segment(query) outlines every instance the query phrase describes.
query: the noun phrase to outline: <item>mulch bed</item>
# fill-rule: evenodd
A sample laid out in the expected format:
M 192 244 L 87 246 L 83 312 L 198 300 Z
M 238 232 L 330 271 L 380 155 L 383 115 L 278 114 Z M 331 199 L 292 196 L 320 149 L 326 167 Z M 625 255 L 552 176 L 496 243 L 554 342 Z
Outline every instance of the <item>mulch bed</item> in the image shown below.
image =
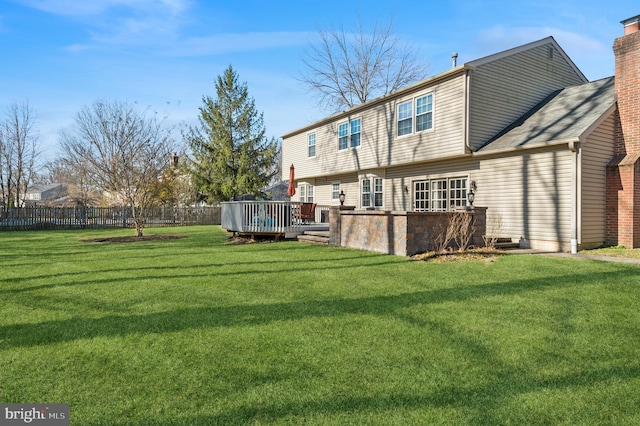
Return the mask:
M 439 263 L 469 261 L 484 261 L 490 263 L 496 260 L 500 256 L 504 254 L 502 251 L 494 249 L 484 248 L 478 249 L 470 249 L 464 252 L 456 251 L 449 251 L 437 253 L 435 252 L 430 252 L 418 254 L 410 257 L 411 259 L 419 261 L 425 261 Z
M 231 236 L 227 237 L 225 243 L 228 244 L 238 245 L 243 244 L 268 243 L 271 243 L 277 241 L 271 236 L 257 236 L 253 238 L 242 236 Z
M 146 241 L 156 241 L 171 240 L 178 239 L 186 237 L 182 235 L 145 235 L 140 237 L 134 236 L 111 237 L 105 238 L 98 238 L 81 240 L 82 242 L 93 243 L 126 243 Z

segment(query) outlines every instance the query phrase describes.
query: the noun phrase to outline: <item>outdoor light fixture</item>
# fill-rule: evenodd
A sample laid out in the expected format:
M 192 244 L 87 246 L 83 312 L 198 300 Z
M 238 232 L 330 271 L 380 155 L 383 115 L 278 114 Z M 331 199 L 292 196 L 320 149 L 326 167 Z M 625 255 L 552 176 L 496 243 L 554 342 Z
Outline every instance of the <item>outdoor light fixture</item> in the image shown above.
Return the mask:
M 345 197 L 345 195 L 342 189 L 339 195 L 339 200 L 341 205 L 344 205 Z
M 467 196 L 469 203 L 470 206 L 473 207 L 473 202 L 475 197 L 475 193 L 477 190 L 477 186 L 475 180 L 472 180 L 470 183 L 470 189 L 468 192 Z

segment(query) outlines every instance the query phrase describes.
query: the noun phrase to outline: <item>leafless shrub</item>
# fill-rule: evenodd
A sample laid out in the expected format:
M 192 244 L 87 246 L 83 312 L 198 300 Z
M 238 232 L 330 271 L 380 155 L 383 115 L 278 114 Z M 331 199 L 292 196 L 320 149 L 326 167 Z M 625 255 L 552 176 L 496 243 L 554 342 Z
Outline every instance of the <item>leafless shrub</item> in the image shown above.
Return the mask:
M 445 227 L 442 222 L 438 222 L 431 230 L 431 246 L 436 253 L 441 253 L 445 251 L 450 244 L 453 238 L 455 232 L 455 228 L 450 220 L 448 224 L 445 229 Z
M 487 218 L 487 225 L 486 234 L 483 238 L 486 247 L 494 249 L 499 237 L 504 231 L 504 225 L 502 215 L 498 213 L 494 213 Z
M 472 214 L 468 212 L 455 212 L 451 220 L 450 225 L 453 229 L 453 238 L 457 245 L 459 250 L 464 252 L 469 248 L 475 229 L 474 222 L 474 218 Z

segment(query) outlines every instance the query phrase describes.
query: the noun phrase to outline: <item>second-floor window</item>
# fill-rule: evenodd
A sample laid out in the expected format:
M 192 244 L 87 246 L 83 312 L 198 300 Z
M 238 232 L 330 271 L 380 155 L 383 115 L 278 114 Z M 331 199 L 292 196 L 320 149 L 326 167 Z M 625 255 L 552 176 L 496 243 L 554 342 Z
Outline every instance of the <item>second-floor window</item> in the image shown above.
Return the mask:
M 413 126 L 412 124 L 413 120 L 413 116 L 412 101 L 408 101 L 402 103 L 398 105 L 398 120 L 397 135 L 401 136 L 412 133 Z
M 414 100 L 406 101 L 397 105 L 397 137 L 401 136 L 424 131 L 429 130 L 433 128 L 433 94 L 429 94 L 419 97 Z M 415 110 L 414 108 L 415 101 Z
M 312 133 L 308 135 L 308 157 L 315 157 L 316 155 L 316 133 Z
M 416 132 L 418 132 L 432 129 L 433 125 L 433 97 L 432 93 L 427 95 L 423 96 L 416 99 Z
M 358 118 L 344 123 L 339 124 L 338 129 L 338 138 L 339 150 L 344 150 L 350 148 L 348 147 L 355 148 L 361 145 L 361 120 L 362 119 Z

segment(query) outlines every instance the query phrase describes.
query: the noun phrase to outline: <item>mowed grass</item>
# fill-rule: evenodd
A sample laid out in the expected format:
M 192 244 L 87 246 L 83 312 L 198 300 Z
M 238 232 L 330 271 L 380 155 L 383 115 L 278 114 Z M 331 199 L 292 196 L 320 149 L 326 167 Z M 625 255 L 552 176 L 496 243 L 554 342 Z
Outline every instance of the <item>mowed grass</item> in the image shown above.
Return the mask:
M 506 255 L 492 262 L 429 263 L 366 252 L 289 242 L 242 245 L 225 244 L 225 233 L 218 227 L 148 229 L 146 234 L 181 234 L 181 239 L 118 244 L 88 243 L 86 239 L 131 234 L 132 230 L 0 233 L 0 403 L 69 403 L 72 425 L 155 425 L 376 424 L 389 425 L 428 424 L 485 425 L 508 424 L 640 424 L 640 267 L 633 265 L 527 255 Z

